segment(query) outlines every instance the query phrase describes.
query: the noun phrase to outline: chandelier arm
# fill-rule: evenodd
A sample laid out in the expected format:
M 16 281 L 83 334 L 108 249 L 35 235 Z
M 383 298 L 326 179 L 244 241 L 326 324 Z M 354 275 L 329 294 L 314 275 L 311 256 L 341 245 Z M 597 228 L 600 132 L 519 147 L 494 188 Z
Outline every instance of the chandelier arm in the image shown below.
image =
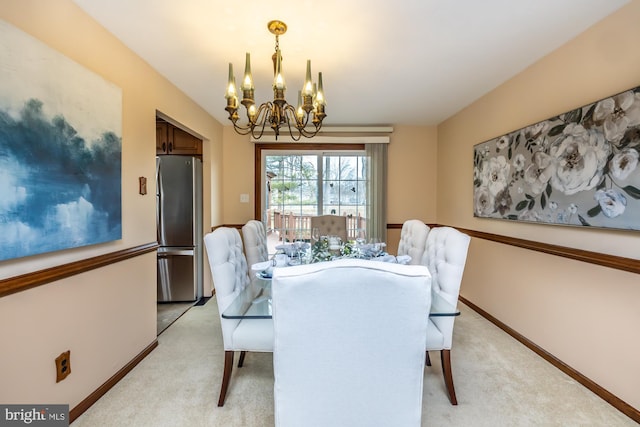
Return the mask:
M 255 118 L 251 124 L 251 128 L 259 127 L 265 122 L 269 111 L 270 107 L 269 103 L 262 103 L 258 108 L 256 113 Z M 247 116 L 250 123 L 251 120 L 247 110 Z
M 311 132 L 304 130 L 300 132 L 301 134 L 307 138 L 311 138 L 315 136 L 319 133 L 320 129 L 319 127 L 312 132 Z
M 305 112 L 304 116 L 304 120 L 296 122 L 296 127 L 298 130 L 299 134 L 307 138 L 311 138 L 317 135 L 321 128 L 322 122 L 316 123 L 314 121 L 315 130 L 312 132 L 307 131 L 306 128 L 309 122 L 311 116 L 311 112 Z
M 289 134 L 293 140 L 293 141 L 298 142 L 301 138 L 303 136 L 300 130 L 299 123 L 297 119 L 297 116 L 295 112 L 295 108 L 289 104 L 285 104 L 283 108 L 283 114 L 286 120 L 285 120 L 288 128 Z M 291 122 L 292 120 L 295 124 L 295 127 L 293 128 L 292 129 Z M 294 134 L 294 128 L 297 130 L 297 134 Z
M 300 133 L 307 138 L 311 138 L 315 136 L 319 133 L 320 129 L 320 127 L 319 127 L 314 130 L 316 131 L 310 132 L 305 130 Z
M 309 121 L 310 115 L 308 112 L 304 112 L 303 117 L 302 119 L 298 120 L 297 115 L 296 113 L 295 115 L 295 110 L 292 106 L 288 105 L 291 109 L 292 114 L 295 118 L 296 128 L 299 132 L 300 133 L 304 135 L 305 133 L 304 129 L 307 125 Z
M 320 132 L 322 125 L 322 121 L 316 120 L 312 121 L 315 127 L 315 130 L 311 132 L 306 129 L 312 113 L 305 113 L 302 120 L 298 120 L 295 110 L 290 104 L 286 104 L 283 108 L 283 114 L 285 115 L 289 133 L 294 141 L 299 141 L 303 135 L 306 138 L 311 138 L 315 136 Z M 295 137 L 291 124 L 292 120 L 295 124 L 295 128 L 297 131 L 297 135 Z
M 251 127 L 251 134 L 254 139 L 258 139 L 261 138 L 264 132 L 272 106 L 270 102 L 266 102 L 261 104 L 258 110 L 254 124 Z M 254 133 L 255 128 L 261 128 L 258 134 Z
M 307 126 L 309 119 L 310 116 L 308 112 L 305 111 L 303 117 L 303 119 L 299 121 L 296 121 L 296 126 L 299 131 L 303 129 Z
M 234 122 L 233 125 L 236 132 L 241 135 L 246 135 L 250 133 L 251 131 L 251 127 L 248 126 L 246 127 L 241 126 Z

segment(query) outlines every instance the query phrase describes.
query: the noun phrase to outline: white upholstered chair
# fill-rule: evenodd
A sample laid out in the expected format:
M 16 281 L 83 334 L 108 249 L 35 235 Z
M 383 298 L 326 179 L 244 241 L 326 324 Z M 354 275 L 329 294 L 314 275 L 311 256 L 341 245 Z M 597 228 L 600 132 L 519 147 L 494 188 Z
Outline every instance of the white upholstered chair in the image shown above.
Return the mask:
M 311 217 L 311 228 L 318 228 L 320 236 L 324 236 L 335 235 L 340 237 L 344 243 L 346 242 L 348 237 L 347 228 L 347 220 L 346 216 L 332 215 L 324 215 L 320 216 L 315 216 Z
M 411 257 L 410 264 L 416 265 L 421 263 L 421 260 L 424 253 L 428 234 L 430 229 L 424 222 L 414 219 L 404 221 L 401 231 L 400 239 L 397 252 L 397 256 L 407 255 Z
M 469 236 L 451 227 L 434 227 L 429 232 L 427 239 L 426 248 L 421 263 L 429 268 L 432 278 L 432 289 L 451 304 L 456 307 L 470 240 Z M 450 401 L 453 405 L 457 405 L 452 373 L 450 352 L 452 347 L 452 339 L 455 317 L 429 317 L 427 333 L 427 346 L 426 361 L 430 366 L 429 351 L 440 351 L 443 374 Z
M 222 330 L 223 343 L 225 352 L 223 378 L 218 402 L 218 406 L 223 406 L 228 388 L 232 370 L 235 350 L 241 352 L 238 367 L 242 366 L 247 351 L 268 352 L 273 352 L 273 321 L 266 319 L 257 320 L 253 319 L 226 319 L 221 316 L 224 311 L 244 288 L 249 285 L 248 271 L 241 238 L 237 229 L 221 227 L 206 235 L 204 241 L 211 270 Z
M 275 426 L 280 427 L 310 427 L 343 426 L 356 427 L 421 426 L 424 366 L 427 320 L 431 302 L 429 270 L 423 266 L 411 266 L 354 259 L 344 259 L 336 261 L 304 265 L 275 270 L 272 285 L 274 333 L 274 376 Z
M 242 228 L 243 244 L 247 262 L 249 267 L 257 263 L 267 261 L 269 256 L 268 251 L 266 229 L 263 222 L 256 220 L 249 220 Z M 250 279 L 253 283 L 260 279 L 250 272 Z

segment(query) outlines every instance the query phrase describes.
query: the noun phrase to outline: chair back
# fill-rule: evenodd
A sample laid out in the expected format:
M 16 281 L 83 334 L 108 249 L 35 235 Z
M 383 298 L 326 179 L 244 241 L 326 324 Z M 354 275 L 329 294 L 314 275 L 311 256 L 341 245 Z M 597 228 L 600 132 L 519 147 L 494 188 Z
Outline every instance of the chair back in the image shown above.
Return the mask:
M 249 267 L 257 263 L 267 261 L 269 257 L 267 243 L 266 227 L 261 221 L 255 220 L 249 220 L 242 228 L 243 244 L 247 262 Z M 250 272 L 250 280 L 255 283 L 258 279 L 258 278 Z
M 275 270 L 272 285 L 274 333 L 274 375 L 275 425 L 279 427 L 350 426 L 420 426 L 421 422 L 427 319 L 431 303 L 430 274 L 425 266 L 411 266 L 354 259 L 344 259 L 336 261 L 304 265 Z
M 410 264 L 416 265 L 420 264 L 424 253 L 428 234 L 430 229 L 425 223 L 419 220 L 412 219 L 404 222 L 402 228 L 397 253 L 397 255 L 409 255 L 411 258 Z
M 438 294 L 452 305 L 457 306 L 458 298 L 470 241 L 470 236 L 451 227 L 434 227 L 428 233 L 425 251 L 420 264 L 428 267 L 432 277 L 432 284 L 433 292 Z M 451 349 L 453 329 L 455 317 L 450 317 L 435 317 L 429 318 L 444 336 L 444 349 Z
M 217 303 L 220 316 L 224 311 L 235 299 L 240 292 L 248 285 L 249 281 L 247 264 L 243 249 L 242 241 L 238 230 L 234 228 L 221 227 L 204 236 L 204 242 L 211 270 Z M 225 319 L 220 317 L 225 351 L 233 349 L 233 332 L 239 323 L 239 319 Z
M 320 236 L 324 236 L 335 235 L 340 237 L 344 243 L 348 240 L 347 227 L 347 220 L 346 216 L 332 215 L 323 215 L 321 216 L 317 216 L 311 217 L 311 228 L 318 228 Z

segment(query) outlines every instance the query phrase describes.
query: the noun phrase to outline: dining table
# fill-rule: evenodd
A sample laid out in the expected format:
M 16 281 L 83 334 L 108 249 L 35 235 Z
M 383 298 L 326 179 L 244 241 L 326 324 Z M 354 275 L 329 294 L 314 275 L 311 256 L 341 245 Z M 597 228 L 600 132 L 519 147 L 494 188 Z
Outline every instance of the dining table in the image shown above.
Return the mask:
M 222 317 L 228 319 L 272 319 L 271 277 L 264 275 L 259 271 L 254 273 L 260 279 L 257 283 L 249 284 L 243 289 L 238 294 L 232 302 L 222 313 Z M 437 290 L 432 289 L 432 298 L 431 307 L 427 317 L 444 317 L 459 316 L 460 312 L 457 307 L 441 296 Z

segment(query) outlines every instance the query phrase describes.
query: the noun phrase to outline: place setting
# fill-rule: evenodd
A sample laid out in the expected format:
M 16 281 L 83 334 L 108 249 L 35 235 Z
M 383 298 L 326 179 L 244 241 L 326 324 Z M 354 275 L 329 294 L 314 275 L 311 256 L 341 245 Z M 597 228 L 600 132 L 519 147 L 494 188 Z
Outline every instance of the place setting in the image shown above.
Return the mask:
M 350 258 L 364 259 L 373 261 L 403 264 L 409 264 L 412 258 L 408 255 L 393 255 L 386 252 L 386 243 L 374 238 L 367 242 L 362 238 L 343 242 L 339 236 L 317 236 L 313 244 L 303 241 L 283 244 L 275 246 L 277 251 L 270 260 L 252 264 L 251 269 L 259 279 L 268 280 L 272 278 L 274 268 L 280 268 L 304 264 L 323 262 L 328 262 L 339 259 Z

